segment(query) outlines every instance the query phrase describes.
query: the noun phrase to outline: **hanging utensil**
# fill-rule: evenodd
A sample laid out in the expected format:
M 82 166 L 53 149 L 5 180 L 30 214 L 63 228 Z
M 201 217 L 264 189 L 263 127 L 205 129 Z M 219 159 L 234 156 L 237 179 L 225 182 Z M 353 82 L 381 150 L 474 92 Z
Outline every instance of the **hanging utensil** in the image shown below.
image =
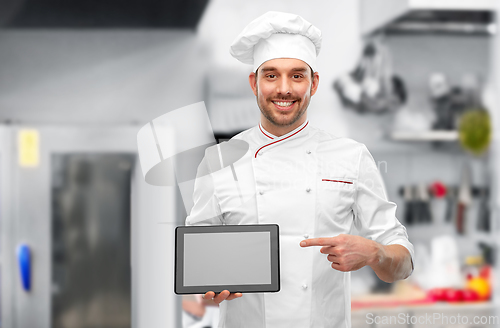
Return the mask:
M 457 205 L 456 203 L 457 197 L 456 187 L 452 187 L 450 185 L 447 189 L 446 198 L 446 205 L 445 222 L 452 222 L 452 218 L 454 217 L 455 213 L 455 209 Z
M 458 202 L 456 220 L 456 229 L 459 234 L 465 234 L 466 218 L 466 211 L 471 201 L 471 179 L 470 168 L 468 164 L 464 164 L 462 171 L 461 179 L 458 194 Z
M 480 197 L 480 201 L 478 217 L 477 226 L 477 230 L 482 231 L 488 232 L 491 230 L 490 219 L 489 198 L 487 186 L 479 189 Z
M 416 190 L 418 197 L 418 208 L 417 212 L 418 218 L 418 222 L 423 223 L 428 223 L 432 221 L 431 210 L 430 212 L 429 195 L 426 184 L 420 183 L 417 187 L 416 185 Z
M 413 209 L 414 211 L 413 204 L 413 199 L 414 199 L 411 185 L 405 185 L 403 191 L 403 195 L 405 203 L 405 211 L 404 216 L 405 222 L 408 226 L 413 224 Z

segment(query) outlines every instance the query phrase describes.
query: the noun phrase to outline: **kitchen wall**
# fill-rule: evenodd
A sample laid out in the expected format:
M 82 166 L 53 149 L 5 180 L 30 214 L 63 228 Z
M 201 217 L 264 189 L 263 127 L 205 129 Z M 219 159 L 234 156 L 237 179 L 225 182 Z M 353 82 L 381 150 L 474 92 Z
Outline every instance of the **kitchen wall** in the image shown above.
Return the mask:
M 0 31 L 0 121 L 27 122 L 32 123 L 125 124 L 146 122 L 170 110 L 185 106 L 202 100 L 202 78 L 206 65 L 194 32 L 186 30 L 111 30 L 12 29 Z

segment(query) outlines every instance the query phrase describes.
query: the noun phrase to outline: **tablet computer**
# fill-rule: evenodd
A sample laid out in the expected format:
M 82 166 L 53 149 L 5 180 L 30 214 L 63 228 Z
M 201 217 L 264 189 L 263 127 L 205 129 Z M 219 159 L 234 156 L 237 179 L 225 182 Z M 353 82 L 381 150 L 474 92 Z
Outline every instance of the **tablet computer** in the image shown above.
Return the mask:
M 279 227 L 275 224 L 265 224 L 261 225 L 231 225 L 209 226 L 182 226 L 176 228 L 175 241 L 175 275 L 174 290 L 176 294 L 203 294 L 209 291 L 217 293 L 226 290 L 245 293 L 252 292 L 276 292 L 280 290 L 279 232 Z

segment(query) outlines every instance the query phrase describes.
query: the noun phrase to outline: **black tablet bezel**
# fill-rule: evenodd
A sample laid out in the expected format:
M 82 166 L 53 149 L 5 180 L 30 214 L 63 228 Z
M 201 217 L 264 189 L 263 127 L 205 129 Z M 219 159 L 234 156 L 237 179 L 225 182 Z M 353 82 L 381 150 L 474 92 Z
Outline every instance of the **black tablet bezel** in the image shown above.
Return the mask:
M 280 273 L 279 240 L 279 226 L 275 224 L 264 224 L 260 225 L 230 225 L 208 226 L 181 226 L 176 228 L 175 239 L 174 292 L 177 294 L 203 294 L 209 291 L 219 293 L 224 290 L 228 290 L 231 292 L 252 293 L 263 292 L 278 292 L 280 289 Z M 223 233 L 226 232 L 270 232 L 271 252 L 271 284 L 228 285 L 206 286 L 183 286 L 183 282 L 184 272 L 183 273 L 184 263 L 183 253 L 184 247 L 184 235 L 188 233 Z

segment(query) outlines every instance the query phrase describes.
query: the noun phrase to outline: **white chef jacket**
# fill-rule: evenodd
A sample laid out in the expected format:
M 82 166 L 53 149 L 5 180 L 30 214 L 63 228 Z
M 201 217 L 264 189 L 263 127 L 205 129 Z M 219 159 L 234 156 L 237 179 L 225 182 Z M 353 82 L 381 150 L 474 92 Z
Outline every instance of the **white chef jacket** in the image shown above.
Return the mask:
M 269 133 L 260 125 L 240 133 L 233 138 L 246 141 L 250 146 L 246 155 L 231 167 L 223 163 L 223 156 L 210 156 L 217 153 L 217 146 L 208 149 L 198 171 L 200 178 L 195 182 L 194 197 L 194 206 L 186 220 L 186 225 L 231 224 L 278 224 L 280 235 L 281 290 L 276 293 L 245 293 L 242 298 L 221 302 L 219 327 L 230 328 L 350 327 L 350 273 L 334 270 L 324 254 L 319 253 L 320 247 L 300 248 L 300 241 L 307 238 L 332 237 L 341 234 L 350 234 L 355 226 L 360 235 L 385 245 L 400 244 L 408 249 L 413 259 L 414 249 L 408 239 L 405 227 L 395 218 L 396 204 L 388 201 L 382 179 L 372 156 L 364 145 L 347 138 L 336 137 L 324 131 L 311 127 L 308 121 L 286 135 L 277 137 Z

